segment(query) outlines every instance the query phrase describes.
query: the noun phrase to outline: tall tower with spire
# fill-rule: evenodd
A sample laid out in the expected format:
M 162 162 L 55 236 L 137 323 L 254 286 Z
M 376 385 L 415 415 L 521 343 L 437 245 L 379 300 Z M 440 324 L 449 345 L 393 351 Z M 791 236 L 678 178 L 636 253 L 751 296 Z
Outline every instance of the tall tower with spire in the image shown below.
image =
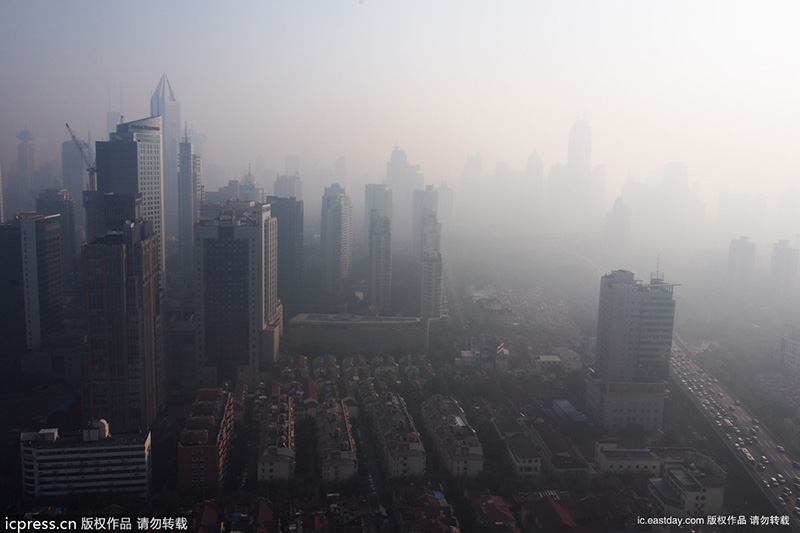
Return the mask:
M 179 145 L 181 138 L 181 128 L 180 105 L 174 93 L 166 74 L 163 74 L 151 98 L 151 116 L 162 116 L 163 170 L 163 191 L 164 237 L 169 241 L 178 237 L 178 167 Z M 173 260 L 172 254 L 168 254 L 167 262 L 170 269 L 177 266 Z

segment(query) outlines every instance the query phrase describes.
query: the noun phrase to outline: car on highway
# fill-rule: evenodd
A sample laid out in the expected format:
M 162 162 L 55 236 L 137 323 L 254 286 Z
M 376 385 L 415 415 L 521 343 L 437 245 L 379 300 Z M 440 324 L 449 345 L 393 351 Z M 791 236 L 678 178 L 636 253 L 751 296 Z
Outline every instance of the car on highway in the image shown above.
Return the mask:
M 779 474 L 776 474 L 777 479 L 780 484 L 784 484 L 786 481 L 782 474 L 778 473 Z
M 778 445 L 776 448 L 779 452 L 784 453 L 786 452 L 785 448 L 783 446 Z
M 766 465 L 769 464 L 769 459 L 765 456 L 762 455 L 761 458 L 761 462 Z
M 775 477 L 771 477 L 769 480 L 769 484 L 773 487 L 777 487 L 779 485 L 778 481 Z

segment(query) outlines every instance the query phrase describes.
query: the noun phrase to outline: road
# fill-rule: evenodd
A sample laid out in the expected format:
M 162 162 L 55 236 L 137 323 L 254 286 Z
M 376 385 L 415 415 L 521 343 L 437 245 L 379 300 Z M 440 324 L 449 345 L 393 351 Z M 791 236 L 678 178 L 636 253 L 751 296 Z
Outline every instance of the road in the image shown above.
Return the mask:
M 716 427 L 719 434 L 724 435 L 728 445 L 746 465 L 748 473 L 761 484 L 762 489 L 781 513 L 791 516 L 793 530 L 800 531 L 800 468 L 800 464 L 786 453 L 783 447 L 767 429 L 761 425 L 754 415 L 720 383 L 696 364 L 693 353 L 676 337 L 674 344 L 671 372 L 676 383 L 681 386 L 698 407 L 709 422 Z M 754 459 L 750 461 L 743 449 L 747 450 Z

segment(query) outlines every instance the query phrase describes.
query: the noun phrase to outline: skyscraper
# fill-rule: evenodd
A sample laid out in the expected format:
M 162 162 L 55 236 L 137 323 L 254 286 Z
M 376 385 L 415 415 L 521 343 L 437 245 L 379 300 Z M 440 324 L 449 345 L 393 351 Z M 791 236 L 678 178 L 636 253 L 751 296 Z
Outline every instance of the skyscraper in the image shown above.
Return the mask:
M 203 205 L 195 231 L 196 302 L 198 383 L 202 387 L 218 387 L 224 382 L 243 381 L 254 386 L 264 379 L 274 363 L 279 347 L 279 339 L 282 329 L 282 307 L 279 302 L 277 291 L 277 220 L 271 217 L 271 205 L 251 202 L 227 202 L 223 205 Z
M 62 287 L 70 287 L 74 282 L 74 266 L 77 248 L 76 242 L 75 202 L 66 189 L 46 189 L 38 195 L 36 202 L 36 212 L 40 214 L 49 214 L 56 213 L 60 215 L 61 255 Z
M 18 177 L 21 182 L 24 191 L 31 191 L 38 188 L 35 178 L 35 146 L 34 142 L 35 138 L 31 132 L 26 129 L 19 133 L 17 138 L 20 142 L 18 148 L 17 169 Z
M 178 215 L 179 219 L 178 234 L 180 257 L 181 273 L 184 279 L 190 279 L 193 271 L 193 251 L 194 239 L 193 235 L 194 225 L 197 220 L 200 201 L 201 173 L 201 160 L 199 155 L 193 152 L 193 145 L 186 135 L 180 144 L 179 155 L 178 196 Z
M 148 431 L 164 394 L 159 358 L 163 358 L 163 334 L 159 311 L 160 305 L 158 243 L 151 222 L 140 219 L 123 224 L 119 231 L 112 231 L 82 246 L 82 256 L 88 341 L 88 376 L 84 389 L 84 419 L 105 419 L 122 431 Z M 135 196 L 128 196 L 127 201 L 133 205 Z
M 303 241 L 304 207 L 303 202 L 293 198 L 280 198 L 276 196 L 268 196 L 267 201 L 271 207 L 271 214 L 277 221 L 278 226 L 277 235 L 277 271 L 278 295 L 288 312 L 296 312 L 296 306 L 302 301 L 303 279 Z
M 632 272 L 618 270 L 602 276 L 598 314 L 597 341 L 594 374 L 587 378 L 587 407 L 596 421 L 608 430 L 620 430 L 631 424 L 637 424 L 648 430 L 660 429 L 663 421 L 663 407 L 671 354 L 675 307 L 673 296 L 673 286 L 655 275 L 647 285 L 635 279 Z
M 17 357 L 41 344 L 48 335 L 61 329 L 63 322 L 63 302 L 60 245 L 60 215 L 54 214 L 21 213 L 13 220 L 0 224 L 0 310 L 0 336 L 3 340 L 3 352 L 12 357 Z
M 172 239 L 178 237 L 178 155 L 181 132 L 180 104 L 176 98 L 166 74 L 164 73 L 151 97 L 150 106 L 151 117 L 162 116 L 162 127 L 161 138 L 163 149 L 162 159 L 163 177 L 163 208 L 164 225 L 162 239 Z
M 62 162 L 62 182 L 70 197 L 76 202 L 80 203 L 87 179 L 87 174 L 86 167 L 78 147 L 73 140 L 62 142 L 61 164 Z M 75 223 L 77 231 L 82 232 L 81 228 L 85 225 L 83 209 L 76 209 L 75 216 Z M 81 141 L 88 157 L 91 162 L 93 160 L 90 145 Z
M 392 192 L 384 182 L 380 184 L 366 184 L 365 189 L 364 233 L 364 238 L 365 248 L 369 251 L 370 241 L 370 235 L 371 219 L 374 217 L 385 217 L 391 220 L 392 216 Z
M 116 132 L 111 134 L 108 142 L 96 142 L 97 164 L 97 187 L 98 197 L 108 193 L 141 195 L 143 219 L 151 222 L 158 242 L 160 277 L 163 277 L 165 259 L 163 225 L 163 199 L 162 159 L 163 155 L 161 138 L 162 128 L 162 117 L 156 116 L 117 125 Z M 163 278 L 158 285 L 163 287 Z
M 770 283 L 772 290 L 778 294 L 791 294 L 796 285 L 798 266 L 798 260 L 800 253 L 797 248 L 791 247 L 788 240 L 781 240 L 773 246 L 770 268 Z
M 430 214 L 436 215 L 438 207 L 438 193 L 433 185 L 429 185 L 423 190 L 417 190 L 413 191 L 412 211 L 412 241 L 415 258 L 421 257 L 423 248 L 422 243 L 422 238 L 423 224 L 426 216 Z
M 390 218 L 381 216 L 372 216 L 371 220 L 369 254 L 370 260 L 369 283 L 369 300 L 371 309 L 376 313 L 391 311 L 392 271 L 392 259 Z
M 392 225 L 393 243 L 398 250 L 407 253 L 412 251 L 413 232 L 412 217 L 412 201 L 413 191 L 423 189 L 424 177 L 419 172 L 419 166 L 410 164 L 407 158 L 406 152 L 395 147 L 387 164 L 387 177 L 386 184 L 392 190 L 393 198 L 393 221 Z
M 326 189 L 322 201 L 321 226 L 322 272 L 321 289 L 331 295 L 339 296 L 345 291 L 344 281 L 349 277 L 352 259 L 352 206 L 350 198 L 345 194 L 345 189 L 338 184 L 334 184 Z

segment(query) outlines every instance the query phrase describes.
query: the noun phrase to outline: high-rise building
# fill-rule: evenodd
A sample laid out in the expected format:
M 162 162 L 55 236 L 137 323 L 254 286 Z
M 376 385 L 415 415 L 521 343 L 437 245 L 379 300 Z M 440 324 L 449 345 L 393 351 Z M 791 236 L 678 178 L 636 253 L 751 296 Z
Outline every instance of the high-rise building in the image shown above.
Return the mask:
M 297 201 L 302 201 L 302 183 L 299 174 L 279 175 L 274 184 L 274 196 L 284 198 L 290 198 L 294 197 Z
M 63 305 L 60 240 L 60 215 L 53 214 L 21 213 L 13 220 L 0 224 L 0 314 L 0 337 L 3 343 L 3 353 L 15 358 L 37 347 L 51 334 L 63 327 Z
M 393 198 L 393 208 L 392 231 L 395 247 L 400 251 L 407 253 L 412 252 L 413 239 L 412 206 L 413 191 L 423 189 L 424 177 L 419 171 L 419 166 L 410 164 L 407 158 L 406 152 L 395 147 L 387 164 L 387 177 L 386 184 L 392 190 Z
M 438 207 L 438 193 L 433 185 L 429 185 L 423 190 L 417 190 L 413 191 L 412 211 L 412 243 L 415 257 L 421 257 L 423 248 L 422 243 L 422 238 L 423 224 L 427 215 L 431 214 L 436 215 Z
M 242 381 L 254 386 L 265 379 L 277 356 L 282 325 L 282 311 L 277 292 L 277 220 L 271 216 L 271 205 L 251 202 L 227 202 L 223 205 L 204 204 L 194 231 L 195 241 L 196 297 L 198 382 L 201 387 L 215 387 L 227 382 Z
M 62 286 L 66 288 L 74 284 L 74 267 L 77 249 L 76 240 L 75 202 L 66 189 L 47 189 L 40 193 L 36 201 L 36 212 L 42 214 L 50 214 L 55 213 L 60 214 L 61 254 Z
M 165 73 L 164 73 L 151 97 L 150 106 L 150 113 L 151 117 L 161 116 L 161 140 L 163 148 L 162 160 L 163 178 L 163 195 L 162 204 L 164 225 L 162 238 L 170 240 L 178 237 L 178 161 L 179 145 L 181 134 L 180 104 L 176 98 L 170 83 Z
M 158 244 L 160 277 L 163 277 L 165 259 L 163 225 L 163 193 L 162 162 L 163 152 L 161 136 L 162 130 L 162 117 L 156 116 L 117 125 L 116 132 L 111 134 L 108 142 L 96 142 L 97 162 L 97 192 L 99 197 L 108 193 L 141 195 L 142 203 L 142 218 L 152 223 Z M 163 289 L 163 279 L 158 283 Z
M 800 253 L 797 248 L 791 247 L 788 240 L 781 240 L 773 246 L 770 268 L 770 284 L 773 290 L 780 294 L 789 294 L 795 286 L 797 281 L 798 261 Z
M 439 319 L 442 314 L 443 292 L 443 273 L 442 254 L 435 249 L 429 248 L 422 251 L 421 282 L 421 305 L 420 316 L 424 318 Z
M 750 242 L 748 236 L 742 236 L 738 239 L 730 241 L 728 263 L 728 277 L 733 286 L 742 290 L 747 288 L 752 281 L 755 273 L 756 243 Z
M 366 184 L 365 189 L 364 233 L 364 240 L 366 249 L 369 249 L 371 220 L 374 217 L 385 217 L 391 220 L 392 216 L 392 192 L 384 182 L 380 184 Z
M 76 202 L 80 202 L 82 197 L 83 192 L 86 188 L 87 176 L 86 166 L 84 162 L 78 147 L 73 140 L 62 142 L 61 164 L 62 162 L 62 182 L 70 197 Z M 84 216 L 85 214 L 83 209 L 76 209 L 75 216 L 76 231 L 82 236 L 82 229 L 85 224 Z M 89 143 L 84 143 L 80 141 L 90 161 L 92 161 L 93 157 Z
M 85 294 L 89 368 L 83 396 L 84 419 L 106 419 L 121 431 L 148 432 L 165 394 L 163 362 L 163 328 L 160 311 L 161 303 L 161 292 L 158 286 L 160 267 L 158 260 L 158 241 L 151 222 L 140 219 L 126 222 L 118 231 L 112 231 L 82 246 L 82 259 Z
M 200 202 L 201 174 L 201 160 L 200 155 L 194 153 L 192 144 L 186 135 L 179 147 L 178 200 L 178 213 L 179 221 L 178 232 L 181 272 L 184 279 L 190 278 L 193 271 L 193 249 L 194 239 L 193 235 L 194 225 L 197 221 Z
M 371 220 L 369 254 L 370 260 L 369 283 L 369 300 L 371 309 L 376 313 L 391 311 L 392 271 L 392 257 L 390 221 L 389 217 L 373 216 Z
M 239 194 L 237 200 L 248 202 L 265 203 L 265 196 L 263 188 L 259 188 L 256 183 L 255 177 L 248 167 L 248 173 L 241 178 L 239 185 Z
M 631 424 L 637 424 L 648 430 L 660 429 L 662 425 L 666 382 L 669 372 L 675 309 L 673 294 L 674 285 L 664 283 L 662 278 L 654 275 L 648 285 L 635 279 L 632 272 L 618 270 L 602 276 L 599 302 L 595 372 L 587 380 L 587 408 L 596 421 L 608 430 L 620 430 Z
M 277 239 L 277 270 L 278 296 L 289 312 L 296 313 L 296 306 L 302 301 L 303 279 L 303 231 L 304 209 L 303 202 L 294 198 L 285 198 L 268 195 L 267 200 L 271 207 L 271 214 L 278 222 Z
M 18 177 L 22 184 L 23 190 L 27 191 L 31 191 L 38 188 L 35 178 L 35 136 L 27 129 L 19 133 L 17 138 L 20 142 L 18 148 L 17 169 Z
M 350 198 L 345 194 L 345 189 L 338 184 L 334 184 L 326 189 L 322 201 L 321 226 L 322 270 L 322 282 L 321 289 L 328 294 L 339 296 L 345 291 L 344 281 L 349 277 L 352 259 L 352 206 Z

